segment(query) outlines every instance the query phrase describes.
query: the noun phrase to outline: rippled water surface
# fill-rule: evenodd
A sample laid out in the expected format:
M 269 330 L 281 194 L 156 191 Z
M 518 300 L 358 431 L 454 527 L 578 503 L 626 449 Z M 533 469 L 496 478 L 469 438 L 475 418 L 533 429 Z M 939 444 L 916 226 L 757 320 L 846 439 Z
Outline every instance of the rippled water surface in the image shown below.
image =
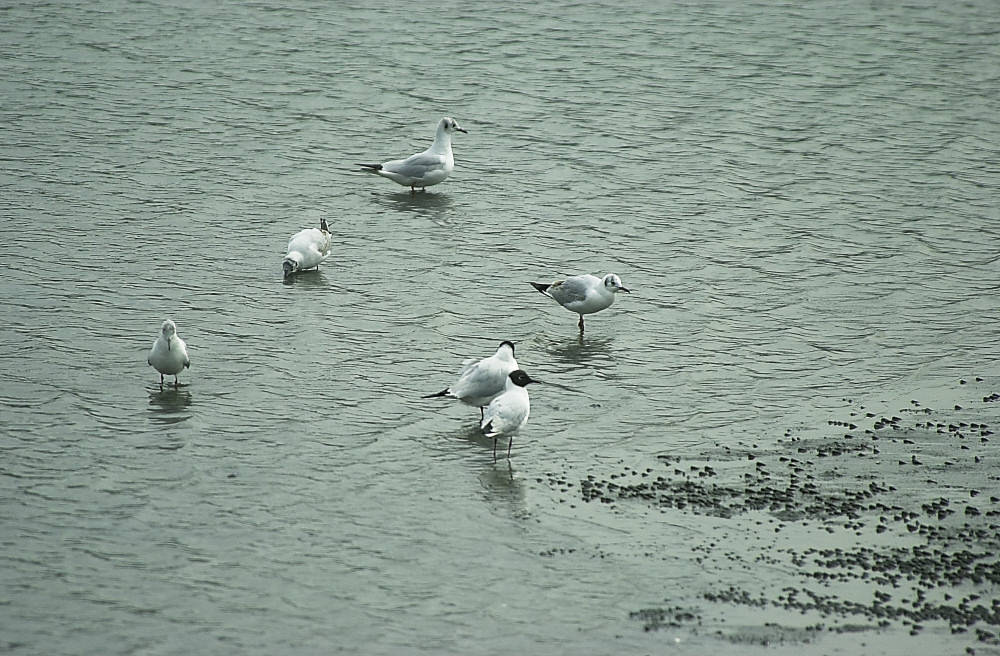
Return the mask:
M 821 620 L 790 612 L 755 618 L 704 594 L 750 577 L 781 589 L 782 571 L 746 573 L 703 557 L 733 534 L 727 520 L 674 509 L 654 512 L 584 503 L 580 481 L 628 466 L 638 471 L 752 442 L 780 457 L 787 425 L 821 426 L 853 404 L 898 398 L 940 406 L 942 382 L 1000 375 L 1000 163 L 1000 17 L 993 3 L 650 3 L 388 4 L 97 1 L 12 4 L 0 9 L 0 425 L 1 650 L 23 654 L 314 653 L 743 653 L 769 640 L 735 636 L 731 624 L 799 626 Z M 464 358 L 489 356 L 503 338 L 515 341 L 520 366 L 550 384 L 531 387 L 532 420 L 515 439 L 511 461 L 493 462 L 490 443 L 476 434 L 476 409 L 420 397 L 449 385 Z M 354 167 L 423 150 L 444 114 L 469 131 L 455 136 L 456 170 L 446 183 L 417 194 Z M 524 284 L 584 272 L 619 274 L 631 291 L 577 332 L 576 318 Z M 334 255 L 320 269 L 283 284 L 280 264 L 289 235 L 324 218 L 335 235 Z M 188 343 L 192 361 L 179 389 L 160 388 L 144 357 L 168 316 Z M 849 638 L 886 653 L 918 653 L 913 646 L 982 644 L 929 623 L 917 638 L 899 624 Z M 701 624 L 646 631 L 631 613 L 664 604 L 697 610 Z M 840 644 L 821 634 L 819 651 Z

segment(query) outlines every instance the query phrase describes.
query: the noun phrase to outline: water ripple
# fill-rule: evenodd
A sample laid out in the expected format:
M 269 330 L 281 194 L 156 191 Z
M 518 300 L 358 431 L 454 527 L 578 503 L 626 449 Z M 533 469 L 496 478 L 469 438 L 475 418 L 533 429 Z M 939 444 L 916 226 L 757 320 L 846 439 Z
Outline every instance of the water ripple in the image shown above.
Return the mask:
M 73 6 L 34 4 L 5 8 L 0 78 L 1 194 L 0 414 L 5 552 L 10 562 L 7 641 L 44 653 L 237 652 L 408 651 L 415 643 L 446 654 L 567 649 L 652 652 L 662 647 L 623 630 L 621 598 L 662 600 L 664 580 L 601 547 L 611 543 L 632 554 L 638 532 L 686 564 L 690 545 L 672 543 L 677 526 L 642 524 L 643 531 L 584 523 L 546 486 L 550 476 L 659 455 L 699 454 L 705 445 L 764 439 L 789 417 L 816 419 L 845 395 L 861 398 L 916 380 L 968 375 L 996 361 L 1000 250 L 997 234 L 997 17 L 983 4 L 877 6 L 863 3 L 612 5 L 555 2 L 510 7 L 410 6 L 404 21 L 390 5 L 329 6 L 307 2 L 169 6 L 104 0 Z M 449 383 L 464 358 L 488 355 L 502 338 L 517 341 L 519 363 L 552 385 L 531 387 L 532 418 L 515 440 L 511 464 L 492 462 L 492 443 L 478 434 L 475 409 L 418 398 Z M 458 166 L 449 182 L 417 194 L 355 170 L 354 163 L 420 149 L 445 113 L 470 130 L 453 142 Z M 525 284 L 585 272 L 616 272 L 633 291 L 576 330 L 576 318 Z M 290 235 L 323 217 L 336 235 L 334 254 L 319 270 L 284 282 L 279 264 Z M 160 385 L 144 358 L 166 317 L 174 317 L 193 357 L 180 389 Z M 705 589 L 713 583 L 702 568 L 677 574 L 686 589 Z M 568 543 L 577 551 L 564 558 L 538 557 Z

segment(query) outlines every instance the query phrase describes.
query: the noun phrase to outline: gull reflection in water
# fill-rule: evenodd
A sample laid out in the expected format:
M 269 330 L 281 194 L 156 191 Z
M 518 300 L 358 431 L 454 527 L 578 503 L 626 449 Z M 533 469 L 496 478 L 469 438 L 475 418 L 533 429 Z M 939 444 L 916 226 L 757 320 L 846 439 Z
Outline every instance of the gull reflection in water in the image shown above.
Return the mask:
M 490 453 L 490 462 L 479 475 L 479 481 L 483 488 L 484 498 L 494 506 L 502 509 L 514 517 L 521 519 L 527 518 L 530 514 L 526 501 L 526 491 L 523 481 L 514 475 L 513 465 L 506 460 L 493 463 Z
M 191 392 L 183 389 L 177 389 L 172 386 L 165 386 L 162 390 L 158 387 L 149 390 L 149 407 L 152 420 L 165 424 L 173 424 L 183 422 L 190 418 L 191 414 L 188 410 L 192 403 L 193 398 Z
M 449 195 L 443 193 L 423 192 L 411 193 L 407 191 L 376 195 L 376 202 L 394 212 L 408 212 L 426 217 L 438 223 L 444 223 L 444 216 L 453 208 L 454 202 Z
M 286 285 L 301 285 L 307 288 L 315 288 L 326 287 L 327 283 L 324 277 L 321 269 L 311 269 L 313 270 L 301 271 L 289 276 L 283 277 L 282 283 Z
M 548 346 L 546 350 L 555 361 L 560 363 L 579 366 L 596 366 L 607 365 L 613 362 L 612 355 L 614 348 L 614 338 L 594 338 L 578 336 Z

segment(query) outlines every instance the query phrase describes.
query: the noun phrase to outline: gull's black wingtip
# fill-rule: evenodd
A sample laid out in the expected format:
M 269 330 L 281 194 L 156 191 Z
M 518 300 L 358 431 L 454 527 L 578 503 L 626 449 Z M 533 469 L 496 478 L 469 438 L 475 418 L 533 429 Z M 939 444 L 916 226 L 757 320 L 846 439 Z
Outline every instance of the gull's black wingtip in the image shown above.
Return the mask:
M 535 289 L 541 293 L 545 294 L 550 286 L 550 284 L 546 284 L 531 282 L 527 283 L 532 285 Z

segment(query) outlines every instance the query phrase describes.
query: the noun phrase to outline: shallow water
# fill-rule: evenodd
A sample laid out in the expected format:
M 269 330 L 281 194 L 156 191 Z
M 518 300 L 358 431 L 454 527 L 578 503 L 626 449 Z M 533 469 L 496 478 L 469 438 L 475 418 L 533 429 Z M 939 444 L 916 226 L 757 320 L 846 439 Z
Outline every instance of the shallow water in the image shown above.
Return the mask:
M 790 426 L 839 437 L 851 412 L 895 412 L 915 399 L 940 411 L 960 405 L 980 423 L 1000 420 L 988 397 L 999 373 L 1000 217 L 997 210 L 1000 76 L 1000 17 L 990 2 L 875 7 L 864 2 L 633 5 L 562 2 L 513 7 L 439 3 L 401 12 L 388 5 L 137 3 L 21 4 L 2 9 L 0 88 L 0 298 L 3 596 L 0 642 L 11 653 L 496 653 L 747 652 L 765 626 L 781 625 L 786 649 L 802 651 L 796 631 L 819 620 L 775 607 L 761 616 L 705 596 L 734 583 L 778 590 L 796 577 L 787 567 L 745 568 L 764 552 L 771 519 L 583 502 L 581 480 L 651 467 L 713 466 L 740 475 L 724 455 L 735 448 L 794 458 Z M 515 439 L 512 460 L 493 464 L 490 443 L 476 435 L 475 409 L 419 397 L 450 384 L 464 358 L 489 356 L 503 338 L 516 341 L 519 364 L 551 386 L 532 386 L 532 420 Z M 456 171 L 446 183 L 417 194 L 354 169 L 355 162 L 395 158 L 424 148 L 443 114 L 470 131 L 455 137 Z M 633 292 L 590 319 L 580 339 L 574 317 L 524 284 L 581 272 L 617 272 Z M 810 641 L 873 653 L 914 653 L 914 645 L 982 646 L 990 640 L 928 621 L 914 636 L 901 624 Z M 325 216 L 336 236 L 335 255 L 320 269 L 283 284 L 280 264 L 289 236 Z M 180 389 L 160 388 L 144 357 L 167 316 L 190 346 L 192 364 Z M 698 610 L 703 626 L 648 631 L 629 613 L 666 605 Z M 971 464 L 953 481 L 947 469 L 903 487 L 916 495 L 962 489 L 978 470 Z M 820 517 L 797 543 L 853 544 L 855 532 Z M 837 473 L 849 487 L 876 474 L 845 462 Z M 907 530 L 859 538 L 909 546 Z M 996 455 L 985 441 L 976 447 L 987 471 Z M 874 473 L 896 478 L 902 453 Z M 998 596 L 988 582 L 961 592 Z

